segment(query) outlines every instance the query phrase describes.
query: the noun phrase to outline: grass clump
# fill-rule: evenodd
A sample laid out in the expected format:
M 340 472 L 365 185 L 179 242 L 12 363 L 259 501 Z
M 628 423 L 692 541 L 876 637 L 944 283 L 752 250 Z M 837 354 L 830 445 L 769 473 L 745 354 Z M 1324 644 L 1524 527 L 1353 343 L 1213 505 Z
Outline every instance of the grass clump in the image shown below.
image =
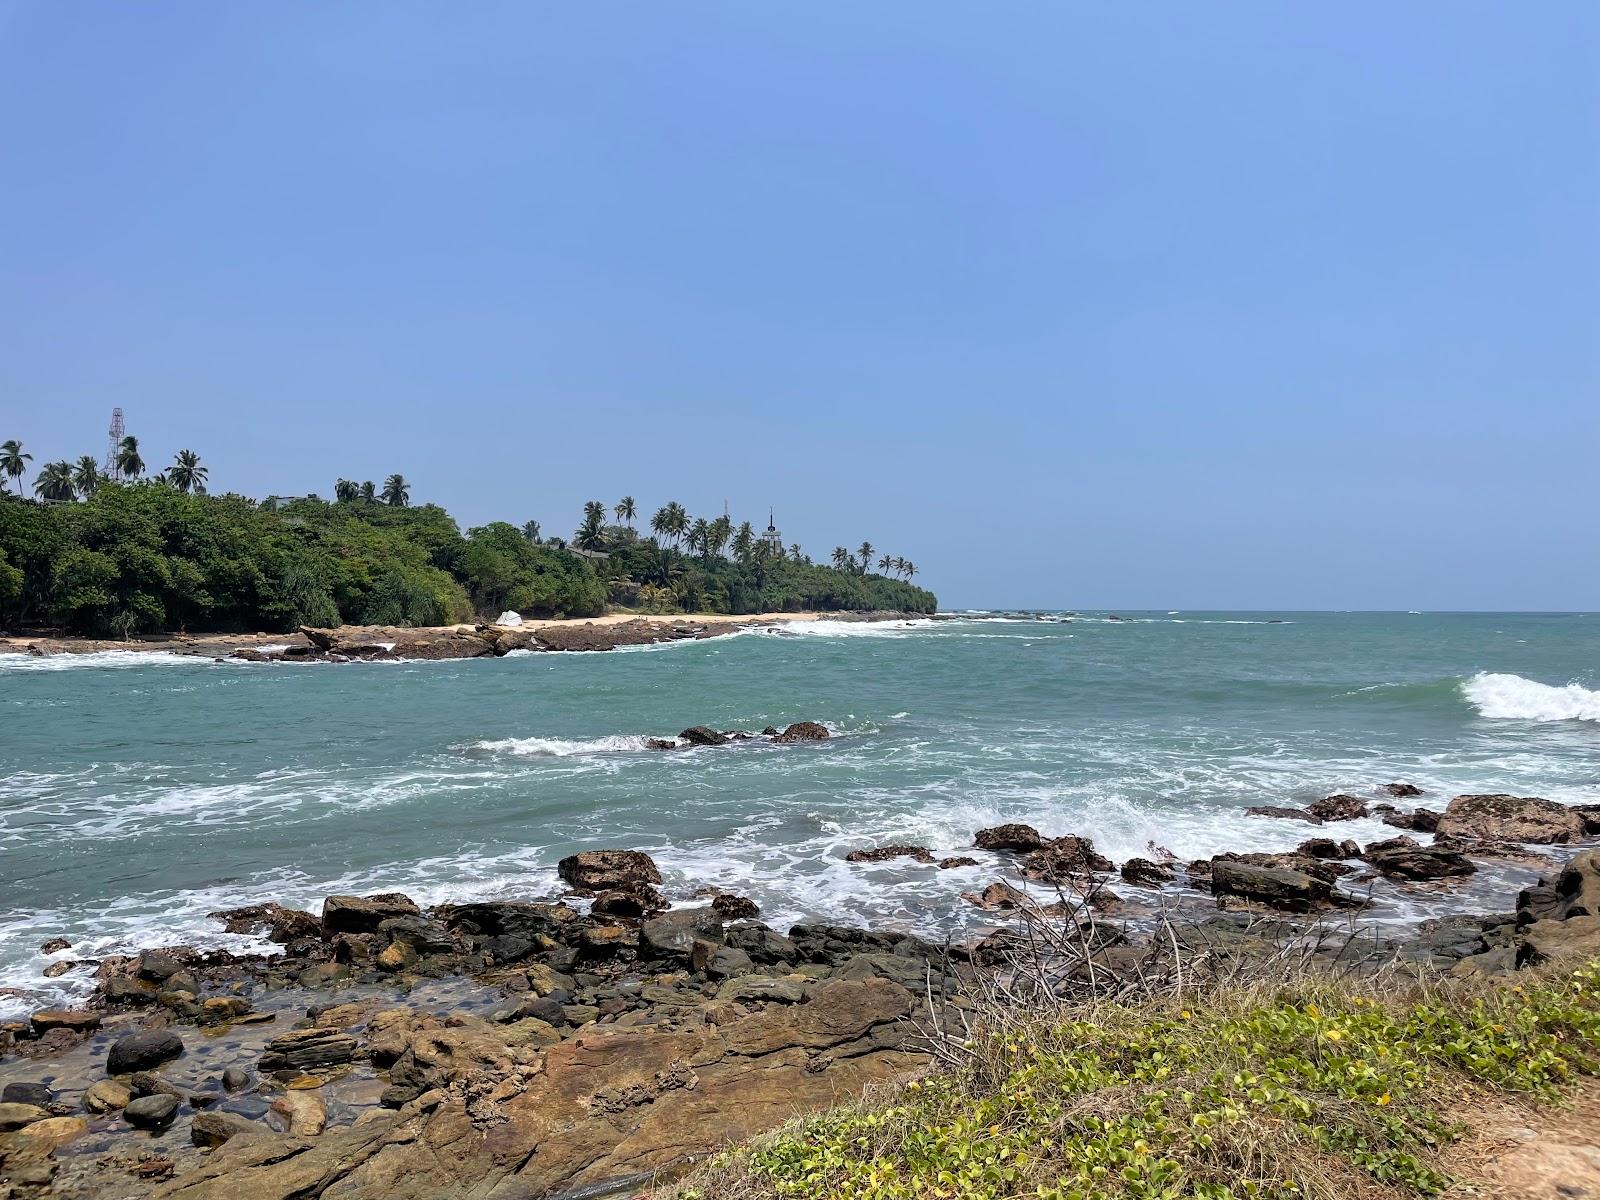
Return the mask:
M 678 1190 L 680 1200 L 771 1198 L 1037 1200 L 1290 1198 L 1438 1194 L 1451 1184 L 1441 1150 L 1459 1134 L 1448 1113 L 1473 1094 L 1494 1090 L 1552 1099 L 1579 1076 L 1600 1071 L 1600 967 L 1600 963 L 1503 988 L 1440 988 L 1399 997 L 1380 995 L 1378 985 L 1310 978 L 1290 986 L 1225 990 L 1188 1002 L 1100 1005 L 1075 1013 L 1000 1014 L 973 1040 L 966 1066 L 906 1086 L 891 1098 L 824 1113 L 722 1157 Z

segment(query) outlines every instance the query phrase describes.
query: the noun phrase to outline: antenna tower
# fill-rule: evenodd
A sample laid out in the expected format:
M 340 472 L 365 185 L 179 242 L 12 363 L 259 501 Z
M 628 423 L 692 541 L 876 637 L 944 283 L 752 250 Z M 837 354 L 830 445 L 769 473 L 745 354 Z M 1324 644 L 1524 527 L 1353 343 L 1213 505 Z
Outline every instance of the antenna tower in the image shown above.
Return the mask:
M 108 434 L 108 448 L 102 471 L 104 477 L 111 480 L 117 480 L 121 477 L 117 462 L 117 455 L 121 442 L 125 435 L 124 415 L 121 407 L 114 407 Z

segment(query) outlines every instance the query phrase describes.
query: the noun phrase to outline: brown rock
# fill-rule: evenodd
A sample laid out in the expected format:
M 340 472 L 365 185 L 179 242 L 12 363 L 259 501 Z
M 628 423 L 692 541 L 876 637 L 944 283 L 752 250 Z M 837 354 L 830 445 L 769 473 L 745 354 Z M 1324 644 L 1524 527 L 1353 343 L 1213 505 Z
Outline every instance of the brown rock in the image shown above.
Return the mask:
M 315 1137 L 322 1133 L 326 1125 L 327 1116 L 324 1101 L 309 1090 L 290 1090 L 274 1099 L 271 1105 L 271 1111 L 285 1118 L 288 1123 L 288 1133 L 298 1137 Z
M 1334 794 L 1318 800 L 1307 806 L 1306 811 L 1320 822 L 1332 822 L 1360 818 L 1368 815 L 1368 805 L 1357 797 L 1345 794 Z
M 1022 871 L 1027 878 L 1047 882 L 1055 882 L 1073 879 L 1080 880 L 1094 872 L 1110 872 L 1116 869 L 1115 864 L 1097 853 L 1089 839 L 1071 835 L 1050 840 L 1041 848 L 1028 855 L 1022 863 Z
M 1538 797 L 1519 797 L 1503 794 L 1457 796 L 1451 800 L 1438 824 L 1440 834 L 1527 843 L 1560 844 L 1576 840 L 1586 835 L 1583 815 L 1566 805 Z
M 781 733 L 771 739 L 778 743 L 791 743 L 828 740 L 831 735 L 827 728 L 819 723 L 810 721 L 802 721 L 790 725 Z
M 875 848 L 851 851 L 846 856 L 846 861 L 854 863 L 876 863 L 903 857 L 909 857 L 920 863 L 931 864 L 935 862 L 933 856 L 927 847 L 904 844 L 894 844 Z
M 30 1019 L 30 1023 L 35 1033 L 41 1035 L 53 1029 L 64 1029 L 74 1033 L 86 1033 L 99 1028 L 102 1020 L 98 1014 L 79 1010 L 57 1010 L 42 1010 L 33 1014 Z
M 1409 783 L 1391 783 L 1386 785 L 1383 790 L 1389 795 L 1398 798 L 1412 798 L 1419 797 L 1424 794 L 1421 788 Z
M 587 893 L 610 891 L 636 891 L 642 886 L 662 883 L 662 877 L 650 856 L 638 850 L 608 850 L 582 851 L 561 860 L 557 867 L 558 876 L 576 891 Z
M 386 893 L 371 896 L 337 895 L 327 897 L 324 901 L 321 925 L 325 933 L 344 933 L 359 934 L 376 932 L 383 921 L 391 918 L 420 915 L 420 909 L 412 900 L 400 893 Z
M 951 856 L 937 861 L 939 869 L 944 870 L 978 865 L 977 860 L 964 856 Z
M 309 912 L 284 907 L 276 903 L 268 903 L 208 913 L 208 917 L 223 921 L 226 932 L 240 935 L 263 934 L 275 943 L 286 944 L 299 938 L 316 938 L 321 936 L 322 924 Z
M 1032 826 L 1019 823 L 1010 823 L 978 830 L 973 843 L 980 849 L 992 851 L 1007 851 L 1025 853 L 1037 850 L 1045 845 L 1046 839 Z
M 985 911 L 1004 911 L 1028 906 L 1030 901 L 1026 894 L 1013 886 L 1002 881 L 998 881 L 987 886 L 980 892 L 964 892 L 961 897 Z
M 1155 886 L 1175 880 L 1175 873 L 1170 867 L 1142 858 L 1137 857 L 1126 861 L 1121 870 L 1122 879 L 1137 886 Z

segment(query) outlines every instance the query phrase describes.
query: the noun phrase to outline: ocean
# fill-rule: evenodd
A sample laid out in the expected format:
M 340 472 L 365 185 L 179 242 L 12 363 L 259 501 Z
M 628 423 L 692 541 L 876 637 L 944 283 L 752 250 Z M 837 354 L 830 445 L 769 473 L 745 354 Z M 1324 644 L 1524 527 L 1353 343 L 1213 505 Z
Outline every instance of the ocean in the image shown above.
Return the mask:
M 656 857 L 673 900 L 710 885 L 752 896 L 775 927 L 818 918 L 941 933 L 985 918 L 958 897 L 1004 872 L 1005 858 L 970 850 L 974 830 L 1008 820 L 1087 837 L 1118 862 L 1159 844 L 1185 860 L 1227 850 L 1286 850 L 1316 831 L 1369 841 L 1396 832 L 1371 819 L 1314 831 L 1302 824 L 1244 816 L 1250 804 L 1297 804 L 1337 790 L 1372 796 L 1387 782 L 1417 783 L 1437 808 L 1459 792 L 1508 792 L 1578 803 L 1600 801 L 1600 616 L 1583 614 L 1159 613 L 1026 616 L 979 615 L 877 624 L 820 621 L 640 649 L 432 663 L 258 665 L 134 652 L 48 658 L 0 655 L 0 989 L 0 1015 L 83 997 L 87 972 L 45 980 L 41 941 L 64 935 L 75 959 L 180 941 L 246 950 L 264 944 L 221 934 L 209 911 L 266 900 L 314 908 L 327 893 L 402 890 L 420 902 L 557 894 L 556 861 L 579 848 L 636 847 Z M 824 722 L 835 736 L 818 745 L 746 744 L 663 753 L 643 742 L 697 724 L 756 730 L 801 719 Z M 944 870 L 903 860 L 869 867 L 844 862 L 850 849 L 903 841 L 980 859 L 978 866 Z M 1423 890 L 1390 906 L 1399 919 L 1428 914 L 1437 894 Z M 1508 908 L 1510 896 L 1484 895 L 1484 906 Z

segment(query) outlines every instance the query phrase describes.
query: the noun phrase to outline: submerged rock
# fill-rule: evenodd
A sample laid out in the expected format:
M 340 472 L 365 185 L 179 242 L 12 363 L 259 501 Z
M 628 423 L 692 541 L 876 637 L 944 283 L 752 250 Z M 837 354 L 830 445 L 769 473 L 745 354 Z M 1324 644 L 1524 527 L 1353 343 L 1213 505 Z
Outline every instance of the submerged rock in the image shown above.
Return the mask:
M 1304 809 L 1282 806 L 1253 806 L 1246 809 L 1246 815 L 1269 818 L 1293 820 L 1298 820 L 1317 825 L 1322 824 L 1322 820 Z
M 1286 868 L 1255 865 L 1219 857 L 1212 860 L 1211 884 L 1214 894 L 1236 896 L 1290 912 L 1309 913 L 1331 905 L 1335 901 L 1331 883 L 1304 872 Z
M 698 725 L 684 730 L 678 736 L 679 741 L 690 745 L 701 746 L 722 746 L 733 740 L 729 735 L 703 725 Z
M 300 938 L 318 938 L 324 927 L 312 913 L 284 907 L 274 902 L 260 904 L 208 913 L 209 918 L 223 921 L 226 933 L 247 935 L 262 934 L 272 941 L 281 944 L 286 944 Z
M 892 844 L 880 847 L 851 851 L 845 857 L 847 862 L 856 863 L 878 863 L 902 857 L 909 857 L 920 863 L 933 864 L 935 860 L 928 847 L 905 844 Z
M 147 1070 L 182 1055 L 184 1051 L 183 1040 L 174 1032 L 167 1029 L 156 1029 L 127 1035 L 114 1042 L 107 1055 L 106 1068 L 108 1075 L 122 1075 Z

